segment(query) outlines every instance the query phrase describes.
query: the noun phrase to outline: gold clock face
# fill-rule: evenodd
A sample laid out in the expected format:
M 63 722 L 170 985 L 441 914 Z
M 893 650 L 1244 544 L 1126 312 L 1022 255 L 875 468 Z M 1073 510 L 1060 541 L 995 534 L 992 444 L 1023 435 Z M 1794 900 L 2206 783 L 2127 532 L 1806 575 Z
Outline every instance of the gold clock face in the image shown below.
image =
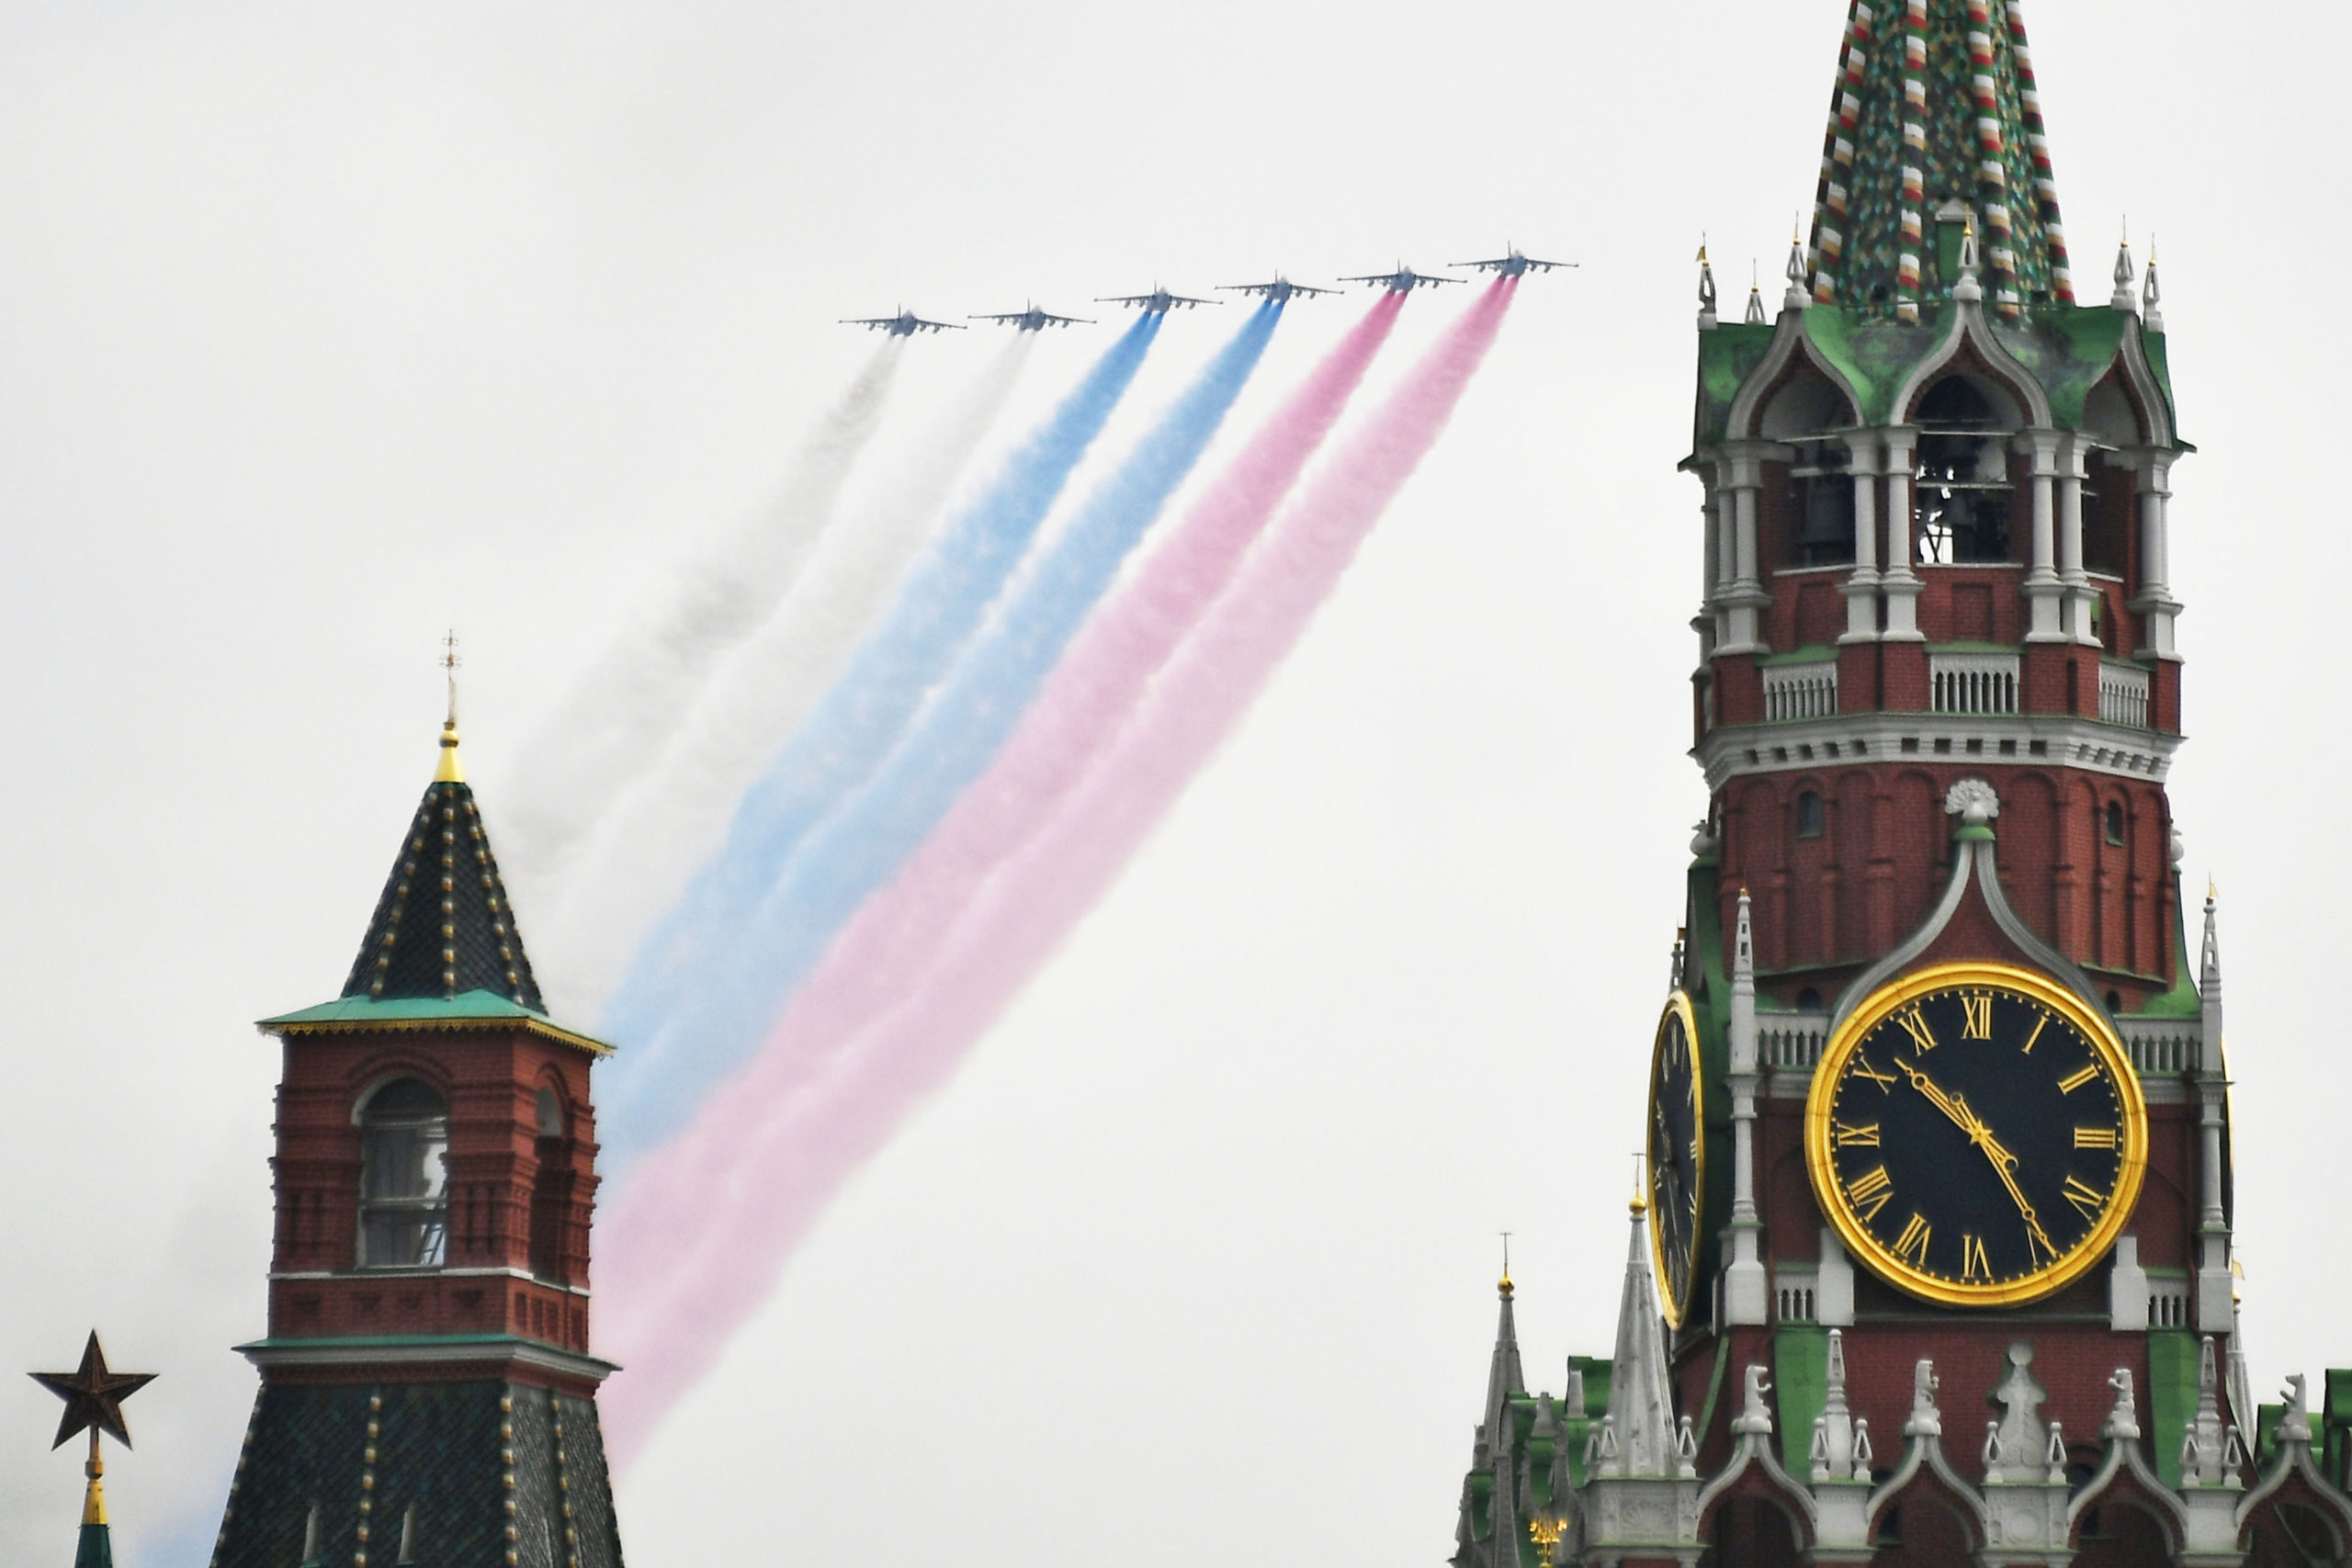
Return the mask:
M 2144 1100 L 2128 1056 L 2104 1018 L 2043 975 L 2006 965 L 1973 964 L 1935 966 L 1894 982 L 1871 997 L 1838 1029 L 1825 1049 L 1809 1093 L 1804 1137 L 1815 1192 L 1850 1253 L 1897 1287 L 1932 1303 L 1979 1306 L 2018 1304 L 2047 1296 L 2080 1276 L 2104 1257 L 2131 1217 L 2144 1174 L 2148 1141 Z
M 1663 1314 L 1670 1326 L 1679 1328 L 1690 1307 L 1702 1241 L 1700 1213 L 1704 1175 L 1702 1079 L 1694 1012 L 1688 996 L 1677 989 L 1669 998 L 1657 1027 L 1654 1043 L 1646 1159 L 1651 1239 Z

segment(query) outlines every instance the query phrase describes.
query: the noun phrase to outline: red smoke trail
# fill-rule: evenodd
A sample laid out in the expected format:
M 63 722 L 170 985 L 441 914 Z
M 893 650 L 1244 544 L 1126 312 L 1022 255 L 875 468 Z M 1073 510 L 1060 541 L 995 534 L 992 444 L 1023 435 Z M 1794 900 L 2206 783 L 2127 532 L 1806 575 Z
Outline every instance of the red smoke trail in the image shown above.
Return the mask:
M 1253 553 L 1244 553 L 1331 424 L 1393 322 L 1403 296 L 1385 297 L 1193 511 L 1182 529 L 1091 622 L 1000 761 L 966 796 L 899 880 L 863 908 L 748 1073 L 715 1098 L 695 1128 L 642 1168 L 608 1222 L 608 1280 L 609 1348 L 632 1370 L 602 1397 L 616 1463 L 627 1464 L 671 1403 L 718 1357 L 728 1334 L 764 1299 L 785 1258 L 838 1187 L 947 1072 L 1084 915 L 1261 691 L 1343 572 L 1367 532 L 1437 437 L 1498 331 L 1515 286 L 1497 283 L 1411 374 Z

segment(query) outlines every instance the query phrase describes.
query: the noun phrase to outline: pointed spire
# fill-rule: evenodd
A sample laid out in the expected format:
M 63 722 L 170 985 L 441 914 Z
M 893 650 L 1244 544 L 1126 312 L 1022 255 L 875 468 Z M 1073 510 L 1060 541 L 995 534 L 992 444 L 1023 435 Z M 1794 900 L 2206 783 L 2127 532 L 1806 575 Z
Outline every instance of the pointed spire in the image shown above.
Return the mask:
M 2117 258 L 2113 270 L 2114 289 L 2109 306 L 2120 312 L 2135 312 L 2138 304 L 2132 287 L 2135 275 L 2127 235 L 2120 241 Z
M 1824 1409 L 1816 1422 L 1812 1480 L 1816 1483 L 1831 1481 L 1869 1481 L 1869 1457 L 1858 1440 L 1859 1427 L 1847 1401 L 1847 1368 L 1840 1329 L 1828 1330 L 1826 1363 Z
M 1918 301 L 1954 292 L 1947 235 L 1929 238 L 1928 227 L 1947 204 L 1959 203 L 1981 216 L 1988 249 L 1986 287 L 2006 313 L 2041 299 L 2073 303 L 2066 252 L 2039 96 L 2018 0 L 1855 0 L 1842 43 L 1812 222 L 1813 299 L 1879 315 L 1917 320 Z
M 1647 1233 L 1646 1202 L 1637 1195 L 1632 1200 L 1629 1250 L 1605 1423 L 1615 1451 L 1601 1458 L 1602 1475 L 1665 1478 L 1679 1472 L 1676 1420 L 1664 1337 L 1664 1321 L 1655 1292 L 1655 1280 Z
M 1712 330 L 1718 325 L 1716 285 L 1713 275 L 1706 244 L 1703 237 L 1696 260 L 1701 270 L 1699 287 L 1700 308 L 1698 324 L 1701 331 Z
M 2161 308 L 2161 291 L 2158 280 L 2156 243 L 2153 232 L 2150 237 L 2149 257 L 2144 275 L 2141 314 L 2147 331 L 2161 333 L 2165 330 Z
M 457 639 L 453 630 L 445 636 L 443 663 L 447 678 L 447 711 L 440 740 L 440 761 L 435 775 L 435 783 L 459 784 L 465 781 L 459 751 L 456 671 L 461 662 L 457 649 Z
M 2210 880 L 2204 906 L 2204 918 L 2200 963 L 2199 991 L 2211 1000 L 2218 1001 L 2221 996 L 2222 982 L 2217 919 L 2218 886 Z
M 1488 1440 L 1497 1453 L 1510 1450 L 1511 1436 L 1506 1426 L 1510 1400 L 1526 1393 L 1515 1325 L 1514 1291 L 1506 1258 L 1504 1272 L 1498 1284 L 1499 1305 L 1498 1337 L 1492 1358 L 1484 1416 Z
M 1979 253 L 1973 214 L 1970 213 L 1964 220 L 1958 254 L 1957 275 L 1951 290 L 1952 299 L 1963 304 L 1982 302 L 1983 292 L 1979 280 Z
M 1812 297 L 1806 286 L 1809 270 L 1806 250 L 1801 231 L 1792 233 L 1791 253 L 1783 272 L 1789 285 L 1783 296 L 1783 309 L 1802 310 L 1812 303 Z
M 2197 1406 L 2184 1431 L 2181 1455 L 2183 1480 L 2189 1484 L 2210 1486 L 2223 1484 L 2226 1477 L 2227 1431 L 2221 1409 L 2219 1361 L 2214 1338 L 2208 1335 L 2201 1339 Z
M 535 1012 L 546 1011 L 473 793 L 458 767 L 452 674 L 452 707 L 440 737 L 440 763 L 409 826 L 341 995 L 376 999 L 448 999 L 469 991 L 486 990 Z M 454 649 L 446 656 L 454 670 Z

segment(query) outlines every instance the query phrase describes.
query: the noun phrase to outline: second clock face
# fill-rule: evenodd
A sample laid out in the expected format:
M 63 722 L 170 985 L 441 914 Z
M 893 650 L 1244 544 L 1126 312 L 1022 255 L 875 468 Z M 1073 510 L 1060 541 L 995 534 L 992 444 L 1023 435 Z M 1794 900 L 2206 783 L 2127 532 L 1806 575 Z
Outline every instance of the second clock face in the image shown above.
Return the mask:
M 1694 1011 L 1689 998 L 1678 989 L 1670 998 L 1659 1021 L 1654 1043 L 1646 1163 L 1653 1254 L 1659 1281 L 1662 1311 L 1670 1326 L 1679 1327 L 1690 1305 L 1702 1237 L 1700 1221 L 1704 1174 L 1702 1082 Z
M 1996 1305 L 2033 1300 L 2057 1290 L 2097 1263 L 2130 1218 L 2146 1158 L 2145 1109 L 2133 1069 L 2107 1023 L 2069 992 L 2033 972 L 1992 965 L 1951 965 L 1909 976 L 1871 996 L 1838 1030 L 1822 1055 L 1807 1106 L 1807 1152 L 1817 1196 L 1853 1254 L 1911 1294 L 1950 1304 Z

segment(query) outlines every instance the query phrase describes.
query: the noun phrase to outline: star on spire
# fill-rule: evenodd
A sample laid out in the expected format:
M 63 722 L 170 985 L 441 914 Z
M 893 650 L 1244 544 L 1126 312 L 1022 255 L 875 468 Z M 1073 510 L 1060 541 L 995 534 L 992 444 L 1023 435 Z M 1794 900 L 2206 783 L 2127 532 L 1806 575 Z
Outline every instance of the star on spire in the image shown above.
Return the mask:
M 99 1432 L 111 1435 L 128 1449 L 130 1439 L 121 1408 L 122 1402 L 153 1380 L 154 1373 L 116 1373 L 109 1369 L 96 1331 L 90 1333 L 79 1368 L 74 1372 L 31 1373 L 34 1380 L 67 1402 L 52 1448 L 59 1447 L 85 1430 L 92 1431 L 94 1453 Z

